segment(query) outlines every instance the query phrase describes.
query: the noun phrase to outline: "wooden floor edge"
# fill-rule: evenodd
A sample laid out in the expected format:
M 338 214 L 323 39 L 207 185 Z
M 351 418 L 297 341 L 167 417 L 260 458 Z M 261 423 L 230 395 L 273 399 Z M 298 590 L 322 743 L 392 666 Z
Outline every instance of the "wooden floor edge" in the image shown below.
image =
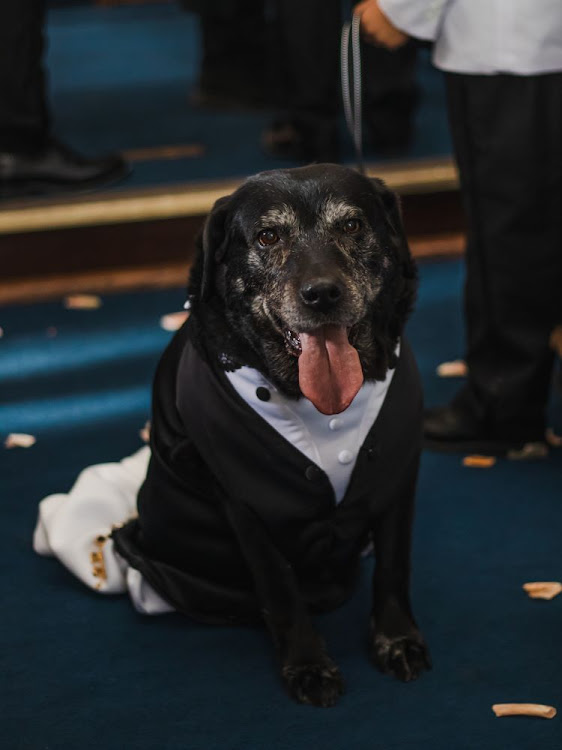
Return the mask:
M 51 278 L 32 278 L 7 282 L 0 286 L 0 306 L 15 304 L 26 304 L 59 299 L 68 294 L 81 293 L 112 294 L 111 293 L 180 287 L 186 283 L 189 265 L 187 261 L 130 269 L 116 269 L 59 275 Z M 458 257 L 464 250 L 464 236 L 460 234 L 446 234 L 429 238 L 411 238 L 410 243 L 413 256 L 420 260 Z
M 14 304 L 25 304 L 48 301 L 61 298 L 68 294 L 81 293 L 109 294 L 122 292 L 179 287 L 186 282 L 189 263 L 187 262 L 144 267 L 135 269 L 119 269 L 58 275 L 51 278 L 32 278 L 5 283 L 0 288 L 0 306 Z
M 230 179 L 218 182 L 193 184 L 156 189 L 119 192 L 97 196 L 74 197 L 56 201 L 40 201 L 0 206 L 0 235 L 25 233 L 68 228 L 127 223 L 193 216 L 207 215 L 216 200 L 232 191 L 242 182 L 243 178 L 235 180 Z M 435 160 L 375 165 L 368 165 L 367 172 L 384 180 L 390 188 L 401 194 L 451 190 L 458 188 L 458 175 L 452 159 Z
M 419 237 L 410 238 L 409 243 L 412 254 L 417 260 L 422 260 L 436 258 L 457 257 L 463 255 L 465 249 L 466 239 L 464 233 L 443 233 L 445 234 L 425 238 Z

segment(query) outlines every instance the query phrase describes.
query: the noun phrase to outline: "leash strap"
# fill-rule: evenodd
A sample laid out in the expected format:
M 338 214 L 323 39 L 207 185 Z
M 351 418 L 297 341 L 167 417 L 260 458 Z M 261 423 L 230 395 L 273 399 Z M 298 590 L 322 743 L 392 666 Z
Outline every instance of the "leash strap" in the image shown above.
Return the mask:
M 363 158 L 362 135 L 362 107 L 361 74 L 360 31 L 360 16 L 354 14 L 351 21 L 346 22 L 342 27 L 340 53 L 341 81 L 343 104 L 346 123 L 353 142 L 358 171 L 364 175 L 365 170 Z M 350 38 L 351 40 L 351 67 L 349 57 Z

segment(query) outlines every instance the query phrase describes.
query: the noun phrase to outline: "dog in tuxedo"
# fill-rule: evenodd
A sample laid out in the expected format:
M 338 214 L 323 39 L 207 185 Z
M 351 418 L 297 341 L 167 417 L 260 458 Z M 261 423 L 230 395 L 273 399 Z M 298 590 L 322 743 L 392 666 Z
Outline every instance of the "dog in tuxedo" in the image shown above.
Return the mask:
M 372 543 L 376 557 L 368 638 L 370 657 L 379 669 L 407 682 L 430 666 L 428 649 L 412 614 L 409 598 L 411 528 L 421 441 L 422 398 L 418 372 L 403 330 L 416 291 L 416 272 L 405 237 L 396 196 L 380 180 L 368 178 L 342 166 L 322 164 L 257 174 L 215 205 L 205 224 L 188 286 L 191 314 L 163 354 L 154 381 L 150 464 L 138 497 L 138 517 L 112 532 L 115 548 L 173 608 L 206 623 L 266 623 L 279 657 L 280 675 L 290 695 L 299 702 L 331 707 L 343 692 L 343 679 L 311 617 L 339 606 L 352 594 L 364 548 Z

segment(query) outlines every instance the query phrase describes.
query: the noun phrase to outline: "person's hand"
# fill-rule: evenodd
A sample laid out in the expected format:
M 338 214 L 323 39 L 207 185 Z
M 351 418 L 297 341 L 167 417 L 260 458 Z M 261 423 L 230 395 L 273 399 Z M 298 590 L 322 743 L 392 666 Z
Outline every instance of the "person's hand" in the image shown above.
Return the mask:
M 380 45 L 392 50 L 404 45 L 408 40 L 408 36 L 395 26 L 379 7 L 378 0 L 363 0 L 354 7 L 354 15 L 361 15 L 361 28 L 363 36 L 370 42 Z

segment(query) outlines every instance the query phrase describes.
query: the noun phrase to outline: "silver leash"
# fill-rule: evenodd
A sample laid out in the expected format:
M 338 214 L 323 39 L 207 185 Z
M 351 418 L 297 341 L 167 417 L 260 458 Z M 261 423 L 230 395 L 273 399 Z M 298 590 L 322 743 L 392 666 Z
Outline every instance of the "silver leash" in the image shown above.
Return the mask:
M 341 37 L 341 80 L 343 104 L 346 123 L 354 145 L 358 171 L 364 173 L 362 141 L 362 107 L 361 84 L 360 16 L 354 14 L 351 21 L 346 22 L 343 26 Z M 349 44 L 351 36 L 351 72 L 349 61 Z M 353 80 L 353 101 L 351 94 L 350 74 Z

